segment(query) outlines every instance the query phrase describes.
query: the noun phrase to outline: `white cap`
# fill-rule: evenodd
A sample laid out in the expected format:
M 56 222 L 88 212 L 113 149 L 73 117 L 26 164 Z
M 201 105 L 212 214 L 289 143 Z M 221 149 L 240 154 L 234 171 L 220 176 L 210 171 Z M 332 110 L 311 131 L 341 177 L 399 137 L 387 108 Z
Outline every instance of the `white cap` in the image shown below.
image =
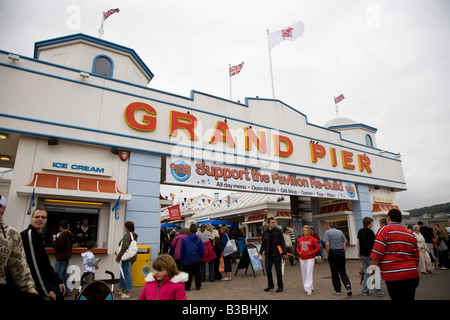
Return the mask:
M 7 204 L 5 197 L 4 197 L 0 195 L 0 205 L 2 206 L 6 206 Z

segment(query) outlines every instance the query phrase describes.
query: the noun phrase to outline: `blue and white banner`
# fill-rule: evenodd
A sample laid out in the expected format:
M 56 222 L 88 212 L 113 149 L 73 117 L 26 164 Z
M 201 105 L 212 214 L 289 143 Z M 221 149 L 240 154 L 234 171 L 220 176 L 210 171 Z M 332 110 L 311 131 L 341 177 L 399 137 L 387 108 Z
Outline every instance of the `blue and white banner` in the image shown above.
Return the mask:
M 291 173 L 286 173 L 264 169 L 253 168 L 207 162 L 198 160 L 194 161 L 173 157 L 166 160 L 166 183 L 180 185 L 184 185 L 222 189 L 232 191 L 243 191 L 289 195 L 354 200 L 358 200 L 358 196 L 355 184 L 350 182 L 299 175 Z

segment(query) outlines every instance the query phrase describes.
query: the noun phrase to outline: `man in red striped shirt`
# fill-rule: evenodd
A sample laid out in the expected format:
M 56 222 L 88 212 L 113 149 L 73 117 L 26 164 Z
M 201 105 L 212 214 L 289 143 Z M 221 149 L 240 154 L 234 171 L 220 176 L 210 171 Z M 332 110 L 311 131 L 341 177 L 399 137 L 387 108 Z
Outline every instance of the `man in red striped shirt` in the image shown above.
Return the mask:
M 396 209 L 391 209 L 388 213 L 387 220 L 388 224 L 379 230 L 376 236 L 374 245 L 370 256 L 372 259 L 371 265 L 379 265 L 382 279 L 385 281 L 391 300 L 414 300 L 416 287 L 419 285 L 419 273 L 417 268 L 419 261 L 419 252 L 416 237 L 409 231 L 400 225 L 402 218 L 401 212 Z

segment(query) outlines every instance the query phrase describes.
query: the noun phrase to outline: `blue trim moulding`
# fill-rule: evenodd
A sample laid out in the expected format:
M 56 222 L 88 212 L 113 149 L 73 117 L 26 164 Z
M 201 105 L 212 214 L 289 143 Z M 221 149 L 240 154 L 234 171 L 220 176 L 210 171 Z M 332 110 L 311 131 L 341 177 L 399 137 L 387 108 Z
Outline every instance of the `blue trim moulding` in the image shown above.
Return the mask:
M 309 122 L 306 115 L 281 101 L 276 99 L 252 98 L 245 98 L 245 104 L 242 104 L 194 90 L 191 91 L 190 97 L 184 97 L 159 90 L 133 84 L 110 78 L 108 80 L 126 84 L 132 86 L 141 88 L 145 90 L 157 92 L 188 100 L 189 101 L 194 101 L 194 97 L 196 94 L 234 103 L 243 107 L 247 108 L 250 100 L 276 101 L 282 104 L 286 107 L 303 116 L 307 124 L 321 129 L 331 131 L 339 135 L 341 141 L 345 141 L 356 146 L 354 147 L 347 146 L 347 148 L 352 150 L 363 151 L 357 148 L 359 146 L 368 147 L 367 145 L 342 138 L 342 136 L 340 132 L 327 128 L 322 127 Z M 161 100 L 142 95 L 135 94 L 107 87 L 102 87 L 95 85 L 78 81 L 71 79 L 37 71 L 0 63 L 1 66 L 38 74 L 45 76 L 76 83 L 82 85 L 94 87 L 144 99 L 150 101 L 154 101 L 187 109 L 188 110 L 221 117 L 226 116 L 211 112 Z M 57 65 L 43 61 L 24 57 L 20 57 L 35 62 L 69 70 L 76 72 L 82 71 Z M 228 116 L 228 119 L 251 125 L 255 125 L 269 129 L 275 129 L 264 125 Z M 376 152 L 382 151 L 392 155 L 396 155 L 395 153 L 377 148 L 372 147 L 373 151 L 372 152 L 364 151 L 367 153 L 382 157 L 386 157 Z M 311 137 L 281 129 L 278 131 L 309 139 L 314 139 Z M 320 140 L 314 138 L 315 141 L 328 143 L 332 145 L 340 146 L 342 145 L 327 141 Z M 0 53 L 7 54 L 9 53 L 0 49 Z M 398 159 L 390 159 L 392 160 L 402 162 Z M 90 75 L 101 77 L 101 76 L 94 74 Z M 27 119 L 31 121 L 35 119 Z
M 126 53 L 130 54 L 142 68 L 145 72 L 150 78 L 150 82 L 154 75 L 151 71 L 133 49 L 94 37 L 85 34 L 80 33 L 52 39 L 40 41 L 35 43 L 34 50 L 34 59 L 37 59 L 38 53 L 40 49 L 47 46 L 78 40 L 82 40 L 93 43 Z
M 357 124 L 338 125 L 328 127 L 328 129 L 346 129 L 359 128 L 363 128 L 373 132 L 377 132 L 377 129 L 373 127 L 360 123 L 355 123 Z
M 334 133 L 339 134 L 340 140 L 354 145 L 355 147 L 347 146 L 345 147 L 351 150 L 363 151 L 358 146 L 363 146 L 367 148 L 369 146 L 352 141 L 344 139 L 339 132 L 310 123 L 309 123 L 306 115 L 283 102 L 277 99 L 255 98 L 247 97 L 244 104 L 239 103 L 194 90 L 191 90 L 190 97 L 185 97 L 167 92 L 138 85 L 121 81 L 116 79 L 108 78 L 108 80 L 143 89 L 146 91 L 151 91 L 165 94 L 190 101 L 195 101 L 195 95 L 201 95 L 235 104 L 247 109 L 251 100 L 276 101 L 304 117 L 306 124 L 325 130 L 331 131 Z M 221 117 L 225 116 L 186 105 L 182 105 L 175 103 L 153 98 L 147 95 L 137 94 L 111 88 L 107 86 L 100 86 L 75 80 L 70 78 L 57 76 L 53 74 L 45 73 L 30 69 L 0 62 L 0 66 L 37 74 L 44 76 L 58 79 L 82 85 L 136 97 L 151 101 L 156 101 L 167 105 L 171 105 L 197 112 Z M 72 128 L 80 130 L 98 132 L 114 136 L 119 136 L 159 143 L 168 143 L 162 141 L 121 134 L 114 132 L 108 132 L 87 128 L 56 123 L 38 119 L 34 119 L 21 116 L 16 116 L 0 113 L 0 117 L 14 118 L 16 119 Z M 36 59 L 21 56 L 21 58 L 31 61 L 75 72 L 81 71 Z M 381 184 L 392 182 L 406 185 L 406 182 L 370 177 L 364 177 L 380 182 L 376 185 L 385 186 Z M 228 116 L 228 119 L 237 121 L 245 124 L 261 126 L 262 128 L 274 129 L 267 126 Z M 313 139 L 307 135 L 292 132 L 280 129 L 281 132 L 308 139 Z M 372 154 L 384 158 L 388 157 L 378 153 L 382 149 L 373 148 L 373 151 L 365 151 L 365 153 Z M 64 140 L 86 143 L 100 144 L 92 141 L 81 141 L 77 139 L 71 139 L 60 137 L 56 137 Z M 318 169 L 308 166 L 285 162 L 280 163 L 301 167 L 313 169 Z M 318 140 L 314 138 L 315 141 L 325 142 L 333 145 L 340 146 L 342 145 L 328 141 Z M 143 152 L 147 151 L 127 146 L 126 148 L 134 151 Z M 206 148 L 200 148 L 189 146 L 183 146 L 204 151 L 210 151 Z M 332 170 L 326 169 L 319 169 L 322 173 Z M 0 50 L 0 54 L 9 54 L 6 51 Z M 360 177 L 360 175 L 345 173 L 350 176 L 356 176 Z M 243 154 L 239 154 L 240 157 L 250 157 L 247 155 Z M 394 156 L 394 153 L 387 151 L 383 151 Z M 401 160 L 389 158 L 391 160 L 401 162 Z M 257 156 L 255 159 L 266 160 Z M 356 182 L 348 178 L 348 182 Z M 317 177 L 327 177 L 319 174 Z M 367 126 L 369 128 L 376 130 L 375 128 Z M 30 131 L 25 134 L 33 134 Z M 101 77 L 92 73 L 91 75 Z M 402 187 L 397 189 L 405 190 Z

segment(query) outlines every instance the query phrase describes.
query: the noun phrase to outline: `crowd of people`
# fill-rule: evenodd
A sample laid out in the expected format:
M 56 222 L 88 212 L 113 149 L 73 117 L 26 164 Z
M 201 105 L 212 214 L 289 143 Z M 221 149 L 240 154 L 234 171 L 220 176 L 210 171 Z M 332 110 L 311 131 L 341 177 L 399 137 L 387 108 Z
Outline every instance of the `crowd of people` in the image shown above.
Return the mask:
M 29 226 L 20 233 L 14 228 L 4 223 L 3 216 L 7 203 L 5 198 L 0 195 L 0 224 L 1 228 L 0 269 L 0 296 L 10 299 L 45 300 L 43 299 L 61 300 L 70 295 L 67 271 L 74 247 L 86 246 L 86 252 L 82 252 L 83 272 L 87 277 L 86 282 L 92 281 L 100 259 L 94 256 L 95 243 L 92 239 L 92 234 L 85 220 L 74 235 L 70 230 L 70 223 L 66 220 L 61 221 L 59 225 L 59 232 L 53 235 L 53 247 L 56 261 L 53 267 L 51 263 L 44 244 L 43 231 L 47 223 L 47 213 L 45 208 L 39 207 L 31 213 Z
M 229 243 L 234 241 L 227 227 L 223 227 L 218 230 L 209 225 L 202 225 L 198 231 L 196 225 L 192 224 L 189 229 L 183 228 L 179 231 L 175 229 L 166 233 L 162 233 L 161 241 L 163 254 L 159 256 L 157 265 L 161 268 L 162 261 L 167 266 L 165 270 L 170 274 L 177 276 L 177 281 L 183 279 L 185 291 L 190 291 L 193 277 L 197 291 L 201 289 L 201 283 L 208 280 L 212 282 L 216 280 L 230 281 L 232 269 L 232 253 L 238 249 L 234 248 L 228 251 Z M 314 232 L 313 228 L 307 225 L 303 226 L 303 235 L 299 237 L 291 223 L 282 230 L 276 225 L 276 221 L 273 217 L 268 219 L 268 223 L 263 233 L 259 250 L 259 258 L 264 254 L 265 271 L 267 278 L 267 287 L 263 290 L 267 292 L 275 288 L 275 283 L 271 268 L 275 269 L 276 277 L 277 293 L 283 292 L 283 271 L 284 259 L 288 259 L 293 267 L 299 258 L 304 288 L 308 296 L 312 295 L 314 289 L 313 282 L 313 272 L 316 259 L 322 259 L 322 255 L 319 236 Z M 342 274 L 342 261 L 333 264 L 332 274 Z M 154 273 L 162 270 L 158 270 L 147 276 L 148 287 L 152 286 L 156 278 Z M 340 248 L 337 240 L 333 240 L 331 250 L 337 254 Z M 172 257 L 179 273 L 169 272 L 171 268 L 170 257 Z M 148 290 L 144 288 L 139 299 L 148 299 Z M 342 238 L 341 245 L 346 242 L 342 232 L 332 228 Z M 325 233 L 326 238 L 334 239 L 332 235 Z M 221 277 L 223 272 L 226 277 Z M 172 296 L 180 296 L 179 293 Z
M 449 241 L 448 232 L 435 224 L 433 230 L 420 222 L 416 225 L 406 228 L 401 225 L 402 215 L 399 210 L 393 209 L 388 212 L 387 218 L 380 219 L 380 227 L 375 235 L 373 229 L 373 219 L 369 217 L 363 218 L 363 228 L 358 231 L 358 252 L 362 265 L 363 296 L 367 296 L 372 288 L 378 297 L 384 296 L 381 286 L 381 280 L 385 281 L 389 297 L 393 300 L 413 300 L 420 280 L 420 274 L 432 274 L 434 268 L 448 269 L 449 265 Z M 275 283 L 271 269 L 275 268 L 276 276 L 277 293 L 283 292 L 283 259 L 287 259 L 294 266 L 298 257 L 300 262 L 303 287 L 308 297 L 314 292 L 313 275 L 314 267 L 316 259 L 323 260 L 322 247 L 326 250 L 331 273 L 332 284 L 335 294 L 340 295 L 343 286 L 348 296 L 352 296 L 352 286 L 346 271 L 346 262 L 345 253 L 348 241 L 342 231 L 336 228 L 333 221 L 329 222 L 322 241 L 309 225 L 303 226 L 303 235 L 299 238 L 291 224 L 281 231 L 277 226 L 274 218 L 269 218 L 261 240 L 260 255 L 265 254 L 265 268 L 268 284 L 264 291 L 275 289 Z M 210 281 L 214 281 L 213 275 L 226 271 L 225 281 L 232 276 L 226 269 L 220 269 L 220 263 L 206 259 L 202 261 L 206 246 L 216 245 L 223 251 L 219 244 L 228 237 L 213 236 L 214 229 L 210 226 L 209 232 L 204 226 L 197 234 L 196 226 L 192 224 L 190 232 L 191 242 L 196 238 L 196 246 L 189 244 L 187 252 L 195 252 L 195 262 L 188 260 L 188 268 L 184 265 L 186 250 L 183 246 L 183 239 L 187 237 L 185 228 L 171 241 L 177 268 L 187 272 L 185 290 L 189 290 L 192 277 L 196 276 L 196 289 L 200 289 L 202 281 L 206 281 L 206 271 L 208 266 Z M 220 257 L 220 249 L 215 256 Z
M 45 299 L 62 300 L 69 294 L 67 270 L 72 253 L 72 249 L 76 243 L 82 243 L 87 249 L 82 254 L 84 277 L 88 283 L 94 280 L 100 259 L 94 256 L 94 243 L 86 220 L 73 235 L 68 221 L 60 221 L 60 232 L 54 235 L 55 265 L 51 264 L 44 245 L 42 230 L 47 222 L 47 212 L 42 208 L 37 208 L 31 215 L 30 225 L 20 233 L 12 227 L 5 224 L 2 218 L 6 207 L 6 199 L 0 195 L 1 256 L 0 273 L 0 293 L 11 298 Z M 405 227 L 401 226 L 402 216 L 399 210 L 393 208 L 381 222 L 376 235 L 372 229 L 374 220 L 368 216 L 363 219 L 363 228 L 358 231 L 358 250 L 363 272 L 363 296 L 368 295 L 373 288 L 377 296 L 382 297 L 381 280 L 385 282 L 391 300 L 413 299 L 420 280 L 420 274 L 432 274 L 435 268 L 450 269 L 449 254 L 449 234 L 436 223 L 432 229 L 419 221 L 417 225 Z M 175 229 L 167 233 L 163 232 L 161 239 L 162 249 L 152 265 L 152 270 L 145 279 L 146 283 L 139 296 L 140 300 L 167 299 L 186 300 L 186 291 L 190 290 L 194 279 L 195 290 L 200 290 L 204 281 L 232 281 L 232 254 L 238 250 L 235 241 L 236 233 L 223 225 L 219 230 L 208 224 L 200 225 L 193 224 L 188 228 Z M 321 241 L 309 225 L 303 226 L 303 235 L 299 237 L 291 224 L 282 230 L 277 226 L 274 218 L 270 218 L 262 236 L 259 256 L 265 255 L 265 271 L 267 278 L 266 292 L 275 289 L 275 283 L 272 273 L 274 267 L 276 275 L 277 294 L 284 291 L 283 272 L 285 258 L 293 266 L 299 258 L 304 291 L 310 297 L 314 292 L 313 275 L 315 262 L 323 257 L 322 249 L 326 249 L 334 293 L 340 295 L 343 286 L 348 296 L 352 295 L 352 288 L 345 266 L 346 262 L 345 253 L 348 241 L 343 233 L 330 221 Z M 125 299 L 131 297 L 132 283 L 132 266 L 137 257 L 137 238 L 132 221 L 124 223 L 124 231 L 115 260 L 120 264 L 119 296 Z
M 189 276 L 185 284 L 186 290 L 190 291 L 193 278 L 195 287 L 199 291 L 201 288 L 201 283 L 207 280 L 211 282 L 218 280 L 231 281 L 232 265 L 232 254 L 237 251 L 234 237 L 229 227 L 223 226 L 218 229 L 214 228 L 211 224 L 202 224 L 199 229 L 196 224 L 192 224 L 189 228 L 174 229 L 171 231 L 162 231 L 161 241 L 162 245 L 162 253 L 167 254 L 173 258 L 179 271 L 185 271 Z M 229 250 L 227 246 L 233 246 L 235 250 Z M 226 274 L 222 278 L 222 272 Z M 240 231 L 232 230 L 238 232 Z
M 433 226 L 434 230 L 419 221 L 417 225 L 404 227 L 401 225 L 402 215 L 398 209 L 390 209 L 387 218 L 380 219 L 380 228 L 375 236 L 372 230 L 373 220 L 370 216 L 363 219 L 363 229 L 358 231 L 358 242 L 359 256 L 362 262 L 364 275 L 363 281 L 364 287 L 362 294 L 367 295 L 369 291 L 367 279 L 376 272 L 375 266 L 379 267 L 381 278 L 375 281 L 374 286 L 377 296 L 383 296 L 380 284 L 382 278 L 385 282 L 391 300 L 413 300 L 420 281 L 420 274 L 433 274 L 433 268 L 449 269 L 449 241 L 448 232 L 437 224 Z

